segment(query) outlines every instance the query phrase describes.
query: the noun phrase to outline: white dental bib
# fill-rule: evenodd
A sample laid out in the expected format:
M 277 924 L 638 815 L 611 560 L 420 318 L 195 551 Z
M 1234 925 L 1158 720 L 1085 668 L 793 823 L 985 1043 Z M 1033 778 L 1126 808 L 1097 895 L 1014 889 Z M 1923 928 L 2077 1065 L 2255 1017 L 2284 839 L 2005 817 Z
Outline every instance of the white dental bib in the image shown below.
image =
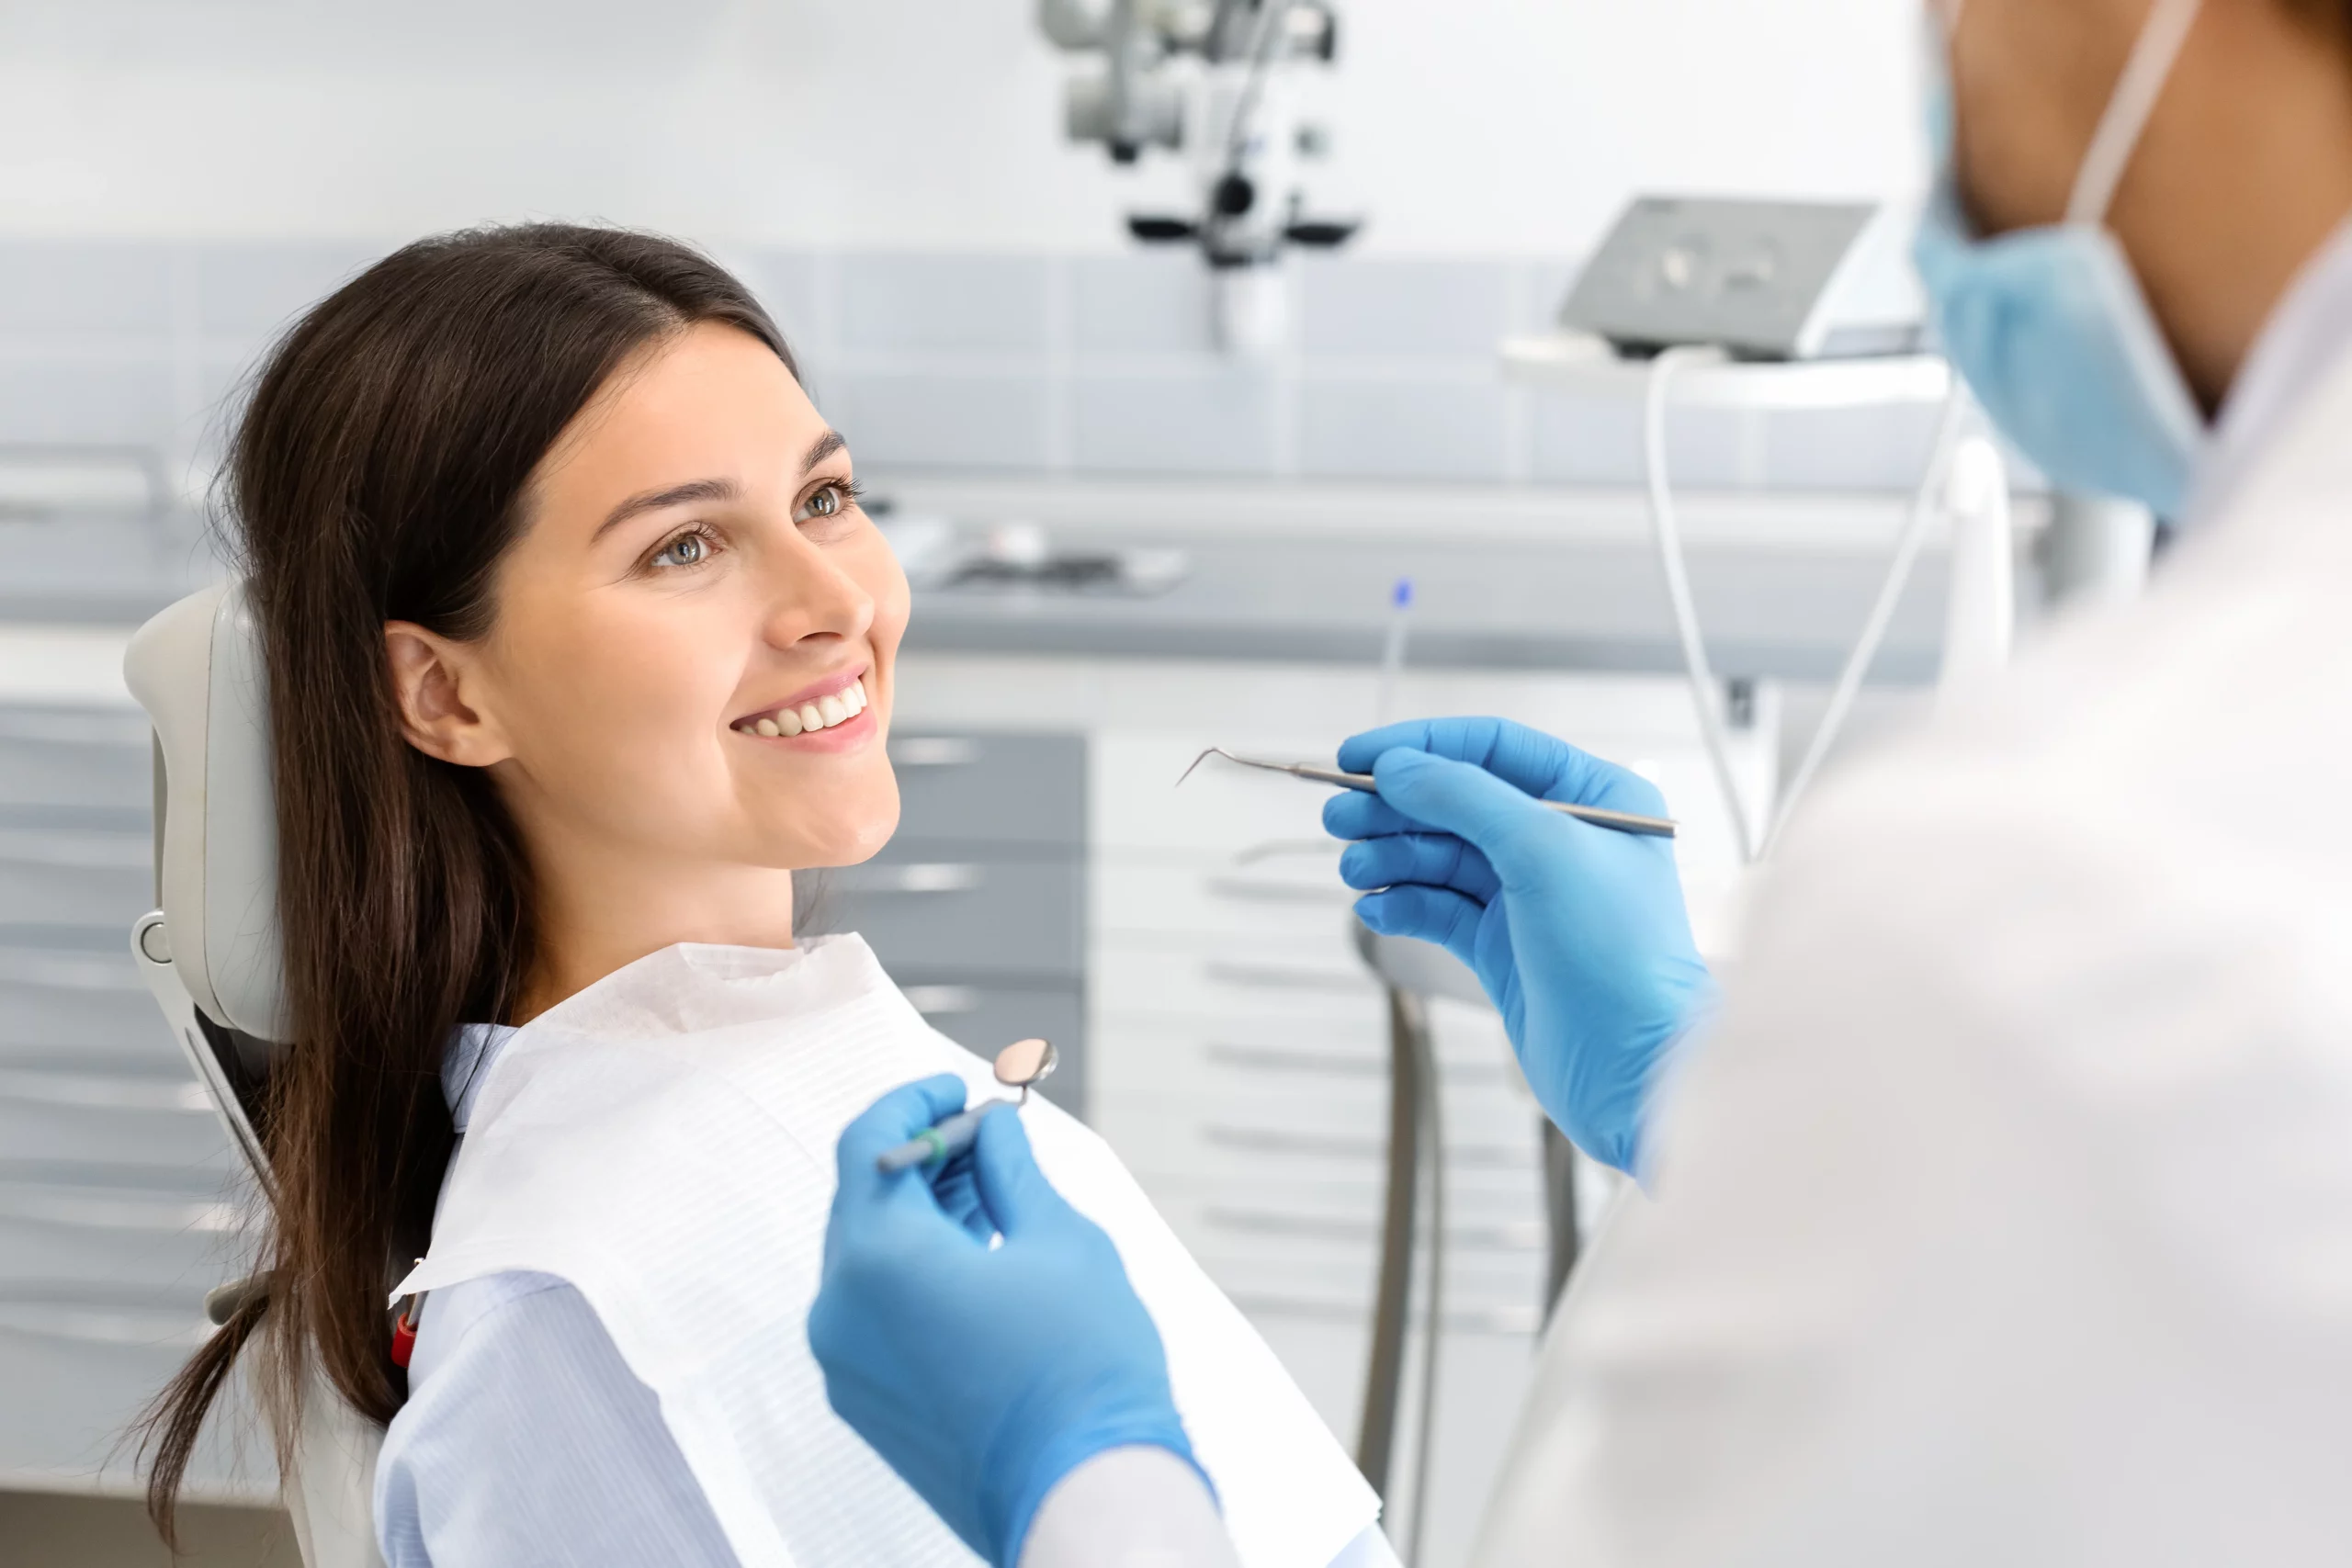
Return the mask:
M 818 1281 L 840 1130 L 887 1089 L 944 1070 L 965 1077 L 975 1099 L 1001 1097 L 987 1064 L 928 1027 L 854 935 L 782 951 L 682 944 L 648 956 L 566 1000 L 516 1032 L 489 1068 L 436 1213 L 430 1255 L 398 1288 L 401 1294 L 517 1269 L 561 1276 L 585 1296 L 634 1374 L 658 1393 L 663 1416 L 744 1568 L 966 1568 L 978 1560 L 831 1409 L 805 1332 Z M 1058 1109 L 1035 1097 L 1022 1113 L 1041 1166 L 1073 1204 L 1108 1232 L 1164 1340 L 1176 1402 L 1246 1568 L 1323 1568 L 1376 1517 L 1378 1502 L 1274 1356 L 1185 1252 L 1106 1144 Z

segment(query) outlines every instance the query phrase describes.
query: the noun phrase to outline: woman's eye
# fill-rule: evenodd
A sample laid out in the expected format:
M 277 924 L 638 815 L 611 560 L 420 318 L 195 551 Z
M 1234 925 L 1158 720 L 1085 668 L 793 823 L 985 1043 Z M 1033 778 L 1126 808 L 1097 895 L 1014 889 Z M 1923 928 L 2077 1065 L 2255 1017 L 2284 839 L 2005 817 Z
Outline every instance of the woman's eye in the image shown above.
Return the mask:
M 709 540 L 700 534 L 690 532 L 680 536 L 663 547 L 651 558 L 653 565 L 673 567 L 690 567 L 701 564 L 710 554 Z
M 820 487 L 804 503 L 801 515 L 803 521 L 824 520 L 840 517 L 849 510 L 856 500 L 856 490 L 850 485 L 838 482 L 829 482 Z

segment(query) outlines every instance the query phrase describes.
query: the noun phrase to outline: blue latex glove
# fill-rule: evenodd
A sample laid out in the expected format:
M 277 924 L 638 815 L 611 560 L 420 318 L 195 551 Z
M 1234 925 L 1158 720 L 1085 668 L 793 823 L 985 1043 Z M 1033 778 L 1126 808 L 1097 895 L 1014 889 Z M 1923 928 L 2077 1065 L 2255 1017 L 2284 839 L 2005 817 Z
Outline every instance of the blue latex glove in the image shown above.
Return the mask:
M 1396 724 L 1350 739 L 1338 754 L 1342 770 L 1374 774 L 1379 795 L 1346 792 L 1326 804 L 1326 828 L 1351 843 L 1340 863 L 1346 883 L 1371 891 L 1355 908 L 1370 930 L 1439 942 L 1473 969 L 1503 1018 L 1527 1078 L 1544 1111 L 1589 1156 L 1632 1173 L 1639 1162 L 1646 1090 L 1665 1053 L 1713 1001 L 1714 986 L 1692 940 L 1669 840 L 1604 829 L 1541 808 L 1531 796 L 1658 816 L 1667 809 L 1659 791 L 1637 775 L 1525 727 L 1488 717 Z
M 845 1128 L 838 1146 L 839 1184 L 827 1235 L 821 1283 L 808 1325 L 831 1406 L 985 1559 L 1012 1568 L 1035 1511 L 1052 1486 L 1084 1460 L 1111 1448 L 1145 1445 L 1167 1448 L 1198 1467 L 1172 1400 L 1163 1346 L 1107 1235 L 1069 1205 L 1036 1166 L 1019 1116 L 991 1111 L 968 1153 L 939 1168 L 879 1173 L 876 1156 L 966 1104 L 963 1080 L 944 1075 L 894 1090 Z

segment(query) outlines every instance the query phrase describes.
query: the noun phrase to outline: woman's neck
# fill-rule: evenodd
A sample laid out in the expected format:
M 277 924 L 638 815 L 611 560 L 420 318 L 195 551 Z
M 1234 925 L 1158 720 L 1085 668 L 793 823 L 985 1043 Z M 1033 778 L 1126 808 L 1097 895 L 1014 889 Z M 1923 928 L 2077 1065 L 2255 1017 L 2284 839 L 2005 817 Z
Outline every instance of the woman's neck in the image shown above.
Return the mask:
M 571 845 L 563 853 L 534 854 L 535 958 L 522 998 L 506 1022 L 521 1024 L 638 959 L 681 942 L 782 949 L 793 946 L 794 888 L 790 871 L 731 863 L 679 866 Z

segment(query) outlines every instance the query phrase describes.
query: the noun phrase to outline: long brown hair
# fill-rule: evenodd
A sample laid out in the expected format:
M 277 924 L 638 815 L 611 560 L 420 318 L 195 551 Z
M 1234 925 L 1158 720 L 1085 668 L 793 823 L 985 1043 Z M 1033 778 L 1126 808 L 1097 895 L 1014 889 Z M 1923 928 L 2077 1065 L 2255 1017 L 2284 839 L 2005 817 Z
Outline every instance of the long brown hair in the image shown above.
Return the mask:
M 360 1413 L 385 1423 L 404 1401 L 404 1379 L 390 1361 L 386 1292 L 426 1241 L 454 1136 L 438 1075 L 446 1042 L 459 1022 L 503 1019 L 534 960 L 530 873 L 516 830 L 485 776 L 425 757 L 403 741 L 381 633 L 387 619 L 408 619 L 453 638 L 476 638 L 491 626 L 494 567 L 524 525 L 529 478 L 560 434 L 623 362 L 650 342 L 701 321 L 727 322 L 757 337 L 793 367 L 782 336 L 750 291 L 707 257 L 662 237 L 600 228 L 539 224 L 469 231 L 422 241 L 380 260 L 318 305 L 275 346 L 261 369 L 232 441 L 224 479 L 228 530 L 265 637 L 279 849 L 278 908 L 291 1038 L 275 1054 L 261 1119 L 276 1190 L 263 1252 L 270 1289 L 248 1301 L 161 1393 L 146 1422 L 150 1512 L 169 1540 L 177 1490 L 205 1416 L 249 1338 L 265 1330 L 264 1395 L 284 1455 L 311 1362 Z

